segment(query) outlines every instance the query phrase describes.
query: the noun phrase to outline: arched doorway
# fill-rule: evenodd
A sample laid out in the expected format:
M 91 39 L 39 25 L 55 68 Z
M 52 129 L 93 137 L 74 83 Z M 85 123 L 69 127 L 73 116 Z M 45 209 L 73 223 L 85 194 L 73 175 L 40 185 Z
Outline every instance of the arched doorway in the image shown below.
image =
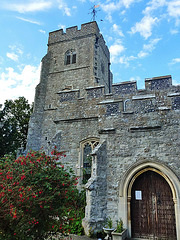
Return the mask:
M 130 204 L 131 206 L 130 210 L 131 220 L 131 234 L 132 238 L 155 239 L 161 239 L 176 240 L 176 226 L 174 205 L 172 193 L 171 189 L 167 181 L 160 174 L 155 171 L 150 170 L 141 172 L 134 180 L 131 190 L 131 200 Z

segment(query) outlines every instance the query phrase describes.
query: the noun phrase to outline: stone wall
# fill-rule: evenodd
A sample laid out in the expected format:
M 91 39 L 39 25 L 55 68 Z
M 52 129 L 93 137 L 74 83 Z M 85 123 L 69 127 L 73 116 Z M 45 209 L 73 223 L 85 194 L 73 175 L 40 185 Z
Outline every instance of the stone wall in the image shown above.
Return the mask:
M 109 68 L 109 52 L 95 22 L 82 25 L 81 30 L 76 27 L 67 29 L 65 34 L 60 30 L 50 33 L 48 49 L 48 54 L 43 58 L 40 84 L 36 87 L 35 106 L 30 122 L 28 136 L 27 150 L 32 149 L 37 150 L 42 147 L 49 155 L 55 144 L 60 151 L 66 151 L 67 158 L 62 159 L 64 164 L 72 167 L 79 178 L 79 188 L 83 188 L 82 181 L 82 154 L 81 143 L 89 139 L 99 139 L 100 143 L 93 153 L 92 175 L 87 184 L 87 199 L 86 216 L 84 220 L 86 234 L 102 229 L 103 220 L 110 215 L 114 222 L 121 217 L 130 234 L 131 228 L 129 205 L 130 197 L 127 193 L 130 182 L 137 170 L 149 167 L 161 172 L 172 185 L 176 214 L 177 231 L 180 231 L 180 185 L 179 181 L 180 175 L 180 163 L 179 159 L 180 153 L 180 86 L 173 86 L 171 76 L 165 76 L 145 79 L 145 89 L 138 91 L 136 81 L 111 84 L 112 77 Z M 75 49 L 78 55 L 77 62 L 69 66 L 64 65 L 64 53 L 70 48 Z
M 179 124 L 180 120 L 179 116 L 180 110 L 179 100 L 180 96 L 180 87 L 171 85 L 165 89 L 161 86 L 161 77 L 147 81 L 149 84 L 145 90 L 137 90 L 135 82 L 129 83 L 117 84 L 113 85 L 113 90 L 112 94 L 105 94 L 103 86 L 87 88 L 85 98 L 80 98 L 80 89 L 59 92 L 56 104 L 56 108 L 45 106 L 43 117 L 42 134 L 41 143 L 45 150 L 49 153 L 55 144 L 59 150 L 67 151 L 67 157 L 63 160 L 66 165 L 73 167 L 77 175 L 81 178 L 80 169 L 80 142 L 86 139 L 93 137 L 100 138 L 101 145 L 93 155 L 93 165 L 92 176 L 87 185 L 87 200 L 86 217 L 84 220 L 84 224 L 87 234 L 91 230 L 97 231 L 101 229 L 103 221 L 107 216 L 111 216 L 114 222 L 124 213 L 119 213 L 119 187 L 122 179 L 126 173 L 132 166 L 148 162 L 155 163 L 168 167 L 179 179 L 180 173 L 180 165 L 179 161 L 180 149 Z M 128 225 L 127 218 L 124 217 L 125 226 Z M 167 76 L 165 79 L 171 81 L 171 77 Z M 164 82 L 164 77 L 162 77 L 162 82 Z M 153 85 L 153 90 L 150 86 Z

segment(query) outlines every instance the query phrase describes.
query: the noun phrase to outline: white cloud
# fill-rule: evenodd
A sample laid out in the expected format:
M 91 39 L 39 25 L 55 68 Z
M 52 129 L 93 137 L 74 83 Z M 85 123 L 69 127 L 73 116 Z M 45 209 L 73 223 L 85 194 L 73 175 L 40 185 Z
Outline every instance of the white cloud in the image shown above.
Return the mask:
M 11 49 L 11 51 L 17 52 L 15 53 L 22 55 L 23 53 L 22 48 L 24 48 L 20 45 L 21 46 L 17 45 L 11 45 L 7 46 Z
M 154 50 L 155 46 L 161 39 L 159 38 L 154 39 L 150 40 L 148 44 L 144 44 L 143 49 L 149 52 L 153 52 L 151 51 Z
M 122 0 L 123 4 L 126 8 L 130 8 L 129 7 L 133 2 L 137 2 L 134 0 Z
M 109 13 L 115 11 L 120 8 L 121 4 L 120 6 L 120 3 L 116 3 L 113 2 L 106 4 L 101 4 L 102 9 L 106 12 Z
M 138 57 L 141 58 L 143 58 L 150 54 L 155 48 L 156 44 L 162 39 L 159 38 L 154 39 L 150 40 L 148 44 L 144 44 L 143 46 L 143 50 L 138 53 Z
M 19 97 L 19 96 L 23 96 L 27 99 L 28 99 L 30 103 L 34 100 L 35 88 L 39 81 L 40 73 L 40 66 L 34 67 L 36 66 L 26 65 L 22 70 L 20 73 L 16 72 L 13 68 L 6 68 L 5 71 L 0 74 L 0 80 L 1 84 L 0 93 L 0 103 L 5 103 L 3 102 L 7 99 L 15 99 Z
M 20 48 L 23 48 L 16 45 L 9 45 L 9 49 L 10 47 L 11 52 L 7 52 L 6 55 L 8 58 L 16 62 L 20 59 L 19 58 L 23 53 L 22 49 Z
M 59 24 L 58 27 L 59 29 L 63 29 L 65 31 L 66 30 L 66 26 L 62 24 Z
M 130 56 L 121 55 L 121 53 L 126 49 L 120 44 L 118 45 L 117 43 L 111 46 L 110 49 L 111 56 L 112 60 L 111 62 L 118 63 L 125 65 L 127 67 L 129 67 L 131 61 L 133 61 L 139 58 L 141 58 L 145 57 L 151 53 L 155 48 L 157 43 L 162 39 L 159 38 L 154 39 L 150 40 L 148 44 L 144 44 L 143 46 L 143 50 L 138 53 L 137 57 L 132 55 Z M 112 50 L 111 48 L 112 46 Z
M 118 1 L 106 1 L 106 3 L 104 4 L 100 4 L 101 7 L 103 11 L 107 13 L 106 19 L 110 22 L 112 22 L 112 13 L 116 11 L 119 11 L 120 9 L 126 7 L 124 8 L 129 8 L 131 4 L 134 4 L 132 3 L 137 2 L 141 0 L 120 0 Z M 123 9 L 121 13 L 123 15 L 125 12 Z
M 146 52 L 142 50 L 142 51 L 139 52 L 138 55 L 139 58 L 143 58 L 147 56 L 148 54 L 148 52 Z
M 122 37 L 124 37 L 124 35 L 120 28 L 117 24 L 113 24 L 112 28 L 115 33 Z
M 109 50 L 110 52 L 111 59 L 111 63 L 115 62 L 114 63 L 118 62 L 119 57 L 121 53 L 125 50 L 125 48 L 120 41 L 117 41 L 117 42 L 110 46 Z
M 171 29 L 170 32 L 172 35 L 178 34 L 180 32 L 176 29 Z
M 121 13 L 121 15 L 124 15 L 126 12 L 124 9 Z
M 120 0 L 116 2 L 109 1 L 111 2 L 107 1 L 109 2 L 106 4 L 101 4 L 101 6 L 104 12 L 105 11 L 107 13 L 111 13 L 115 11 L 117 11 L 121 8 L 123 7 L 127 8 L 131 7 L 129 6 L 135 2 L 140 1 L 138 0 Z
M 16 17 L 16 18 L 21 20 L 24 21 L 34 24 L 41 25 L 41 23 L 36 21 L 24 18 L 20 17 Z
M 64 15 L 71 16 L 71 10 L 70 9 L 64 1 L 65 0 L 58 0 L 59 5 L 59 9 L 62 10 Z
M 151 15 L 160 8 L 163 8 L 164 6 L 163 15 L 162 12 L 159 12 L 159 18 L 163 17 L 169 20 L 169 18 L 167 17 L 174 18 L 175 18 L 176 23 L 177 27 L 180 23 L 180 0 L 169 0 L 171 1 L 163 0 L 151 0 L 151 1 L 147 3 L 147 6 L 144 11 L 143 10 L 144 15 Z
M 146 39 L 150 37 L 152 35 L 152 31 L 153 25 L 155 25 L 157 23 L 158 19 L 157 17 L 154 18 L 148 15 L 149 16 L 144 16 L 141 21 L 136 23 L 134 27 L 131 28 L 131 33 L 133 34 L 137 32 L 139 32 L 141 36 L 142 36 Z
M 143 12 L 145 15 L 148 14 L 149 14 L 153 11 L 157 10 L 158 8 L 163 7 L 167 5 L 167 1 L 165 0 L 153 0 L 147 3 L 147 5 L 148 5 Z
M 46 31 L 45 31 L 41 29 L 38 31 L 41 33 L 46 34 Z
M 137 57 L 131 56 L 128 57 L 124 55 L 125 56 L 121 56 L 119 59 L 119 63 L 122 64 L 123 64 L 127 67 L 129 67 L 129 62 L 134 60 L 138 58 Z
M 172 60 L 170 64 L 175 65 L 173 64 L 180 63 L 180 58 L 176 58 L 172 59 Z
M 2 8 L 3 7 L 8 10 L 15 11 L 20 13 L 33 12 L 39 11 L 43 11 L 50 8 L 52 6 L 52 2 L 50 1 L 42 1 L 36 2 L 38 1 L 31 1 L 33 2 L 25 3 L 11 3 L 13 4 L 6 3 L 2 4 Z
M 113 40 L 113 37 L 108 35 L 107 37 L 106 35 L 106 38 L 109 42 Z
M 18 55 L 14 53 L 9 53 L 9 52 L 5 55 L 12 60 L 17 62 L 19 57 Z
M 168 4 L 168 11 L 169 15 L 173 17 L 178 18 L 180 17 L 180 1 L 178 0 L 173 0 L 175 1 L 170 1 Z
M 132 81 L 136 81 L 137 83 L 137 88 L 140 89 L 144 89 L 145 87 L 145 83 L 143 79 L 140 78 L 142 77 L 136 76 L 132 76 L 132 78 L 131 76 L 129 80 Z
M 175 85 L 180 85 L 179 81 L 175 79 L 172 79 L 172 84 Z
M 71 16 L 70 8 L 66 7 L 64 9 L 65 13 L 67 16 Z
M 105 19 L 106 17 L 106 21 L 107 19 L 111 24 L 113 20 L 112 21 L 112 17 L 111 14 L 107 14 L 109 15 L 106 15 Z
M 142 79 L 138 76 L 134 77 L 132 77 L 128 80 L 133 81 L 138 81 Z
M 112 2 L 109 3 L 105 4 L 101 4 L 101 7 L 103 11 L 107 13 L 106 19 L 110 22 L 112 22 L 112 15 L 111 17 L 112 12 L 116 11 L 123 5 L 119 3 L 121 2 L 116 3 Z

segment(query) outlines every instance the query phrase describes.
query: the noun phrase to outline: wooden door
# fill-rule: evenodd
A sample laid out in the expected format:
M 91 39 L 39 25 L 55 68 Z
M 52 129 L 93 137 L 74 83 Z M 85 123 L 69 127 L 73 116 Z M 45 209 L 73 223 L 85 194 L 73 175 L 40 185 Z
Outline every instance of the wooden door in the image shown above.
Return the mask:
M 140 175 L 135 181 L 132 188 L 131 195 L 131 216 L 132 236 L 133 238 L 156 239 L 176 240 L 176 229 L 175 218 L 174 205 L 172 197 L 172 193 L 170 188 L 166 180 L 160 175 L 153 171 L 147 171 Z

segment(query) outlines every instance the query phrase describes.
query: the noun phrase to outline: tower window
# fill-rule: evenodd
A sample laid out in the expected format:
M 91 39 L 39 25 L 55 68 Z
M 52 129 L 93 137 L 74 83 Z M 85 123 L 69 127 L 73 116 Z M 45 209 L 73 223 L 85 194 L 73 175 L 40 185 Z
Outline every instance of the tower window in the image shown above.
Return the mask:
M 70 64 L 71 56 L 72 55 L 68 52 L 66 56 L 66 65 Z
M 76 63 L 76 52 L 73 50 L 68 50 L 65 55 L 65 65 L 67 65 Z
M 73 52 L 72 55 L 72 64 L 75 63 L 76 63 L 76 52 Z

